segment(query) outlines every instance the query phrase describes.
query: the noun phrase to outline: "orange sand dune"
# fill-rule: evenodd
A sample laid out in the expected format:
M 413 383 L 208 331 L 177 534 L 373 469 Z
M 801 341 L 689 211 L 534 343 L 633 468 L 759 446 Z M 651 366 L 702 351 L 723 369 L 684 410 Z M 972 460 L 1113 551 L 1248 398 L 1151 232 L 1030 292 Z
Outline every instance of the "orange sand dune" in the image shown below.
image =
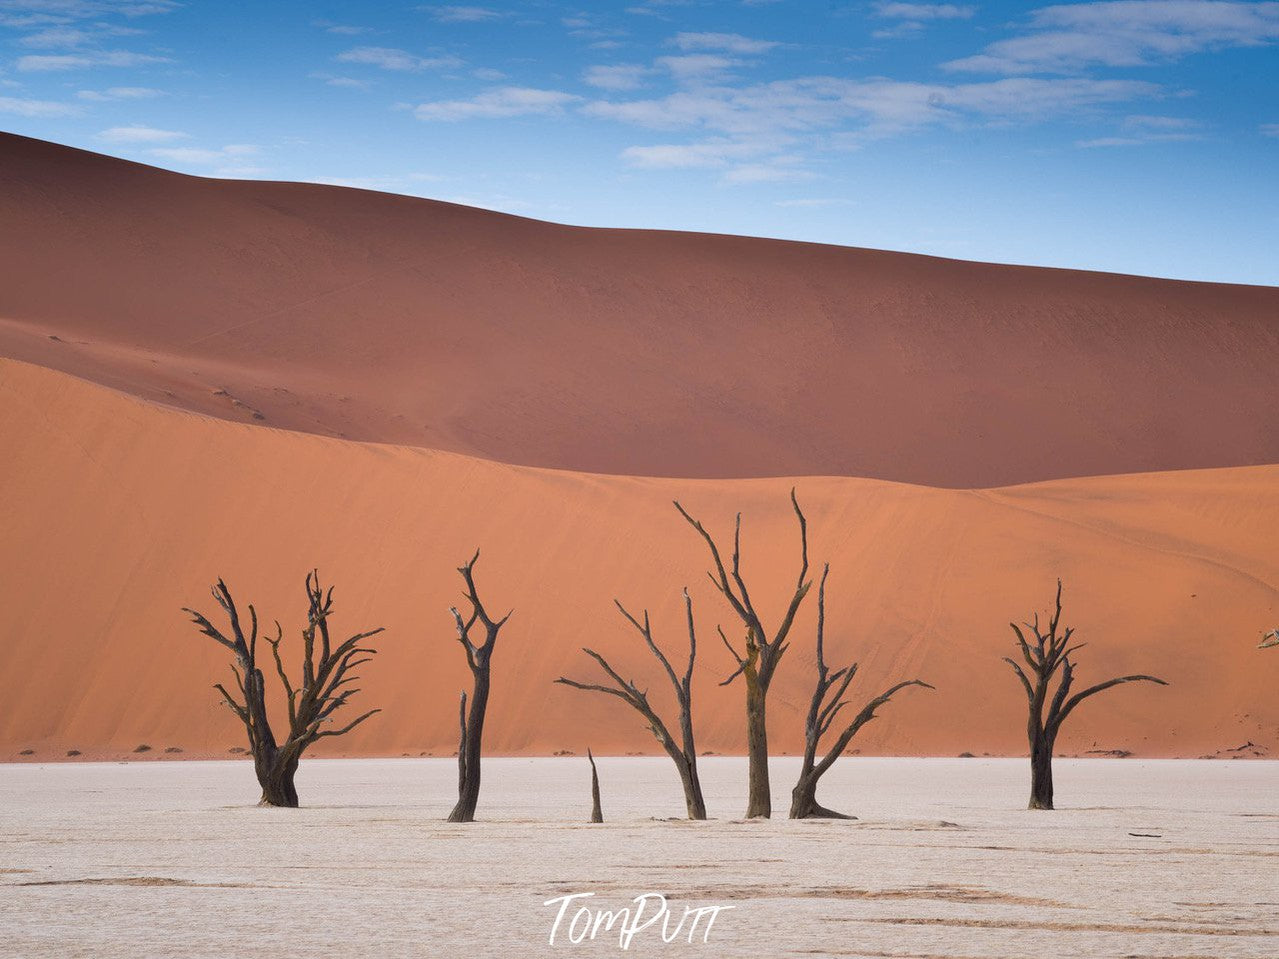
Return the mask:
M 964 489 L 1083 475 L 1279 463 L 1279 420 L 1273 414 L 1273 376 L 1279 349 L 1279 290 L 959 262 L 911 255 L 735 237 L 566 227 L 424 200 L 326 186 L 198 179 L 12 135 L 0 135 L 0 352 L 157 401 L 227 419 L 311 433 L 455 451 L 510 463 L 629 475 L 722 477 L 844 474 Z
M 217 574 L 297 639 L 304 572 L 315 564 L 337 588 L 336 624 L 346 630 L 383 624 L 382 653 L 366 670 L 362 702 L 386 710 L 333 748 L 351 754 L 449 753 L 455 746 L 456 693 L 469 681 L 446 610 L 459 594 L 455 566 L 480 545 L 479 582 L 491 606 L 516 608 L 497 652 L 487 743 L 493 753 L 654 751 L 652 738 L 623 706 L 550 684 L 559 674 L 591 675 L 580 645 L 597 646 L 631 675 L 651 677 L 655 702 L 670 705 L 656 670 L 610 605 L 613 597 L 652 611 L 658 639 L 676 655 L 683 647 L 679 588 L 691 585 L 703 649 L 695 681 L 701 749 L 742 751 L 741 689 L 716 686 L 731 665 L 713 631 L 729 614 L 705 579 L 702 546 L 669 504 L 676 495 L 722 536 L 742 509 L 747 570 L 757 601 L 775 616 L 794 574 L 796 535 L 786 496 L 791 479 L 673 480 L 592 475 L 505 465 L 445 452 L 360 443 L 231 422 L 162 407 L 35 366 L 0 360 L 0 430 L 7 458 L 0 485 L 0 759 L 29 747 L 46 760 L 73 748 L 93 756 L 126 754 L 139 744 L 182 747 L 188 755 L 224 755 L 243 735 L 210 686 L 228 675 L 224 651 L 193 631 L 177 608 L 211 606 L 206 586 Z M 1065 480 L 982 492 L 929 489 L 864 479 L 812 477 L 795 481 L 811 520 L 813 559 L 832 563 L 828 609 L 830 659 L 863 663 L 853 692 L 862 697 L 901 677 L 920 676 L 938 690 L 904 692 L 858 740 L 866 752 L 941 754 L 1023 751 L 1024 698 L 1000 656 L 1012 650 L 1008 620 L 1048 603 L 1056 575 L 1066 578 L 1067 619 L 1091 645 L 1078 656 L 1081 682 L 1147 669 L 1172 681 L 1168 689 L 1135 685 L 1104 695 L 1073 717 L 1062 750 L 1127 749 L 1146 756 L 1198 756 L 1252 742 L 1269 751 L 1279 746 L 1279 660 L 1254 649 L 1261 630 L 1279 620 L 1279 466 Z M 770 720 L 776 751 L 796 751 L 813 665 L 811 604 L 803 613 L 772 694 Z

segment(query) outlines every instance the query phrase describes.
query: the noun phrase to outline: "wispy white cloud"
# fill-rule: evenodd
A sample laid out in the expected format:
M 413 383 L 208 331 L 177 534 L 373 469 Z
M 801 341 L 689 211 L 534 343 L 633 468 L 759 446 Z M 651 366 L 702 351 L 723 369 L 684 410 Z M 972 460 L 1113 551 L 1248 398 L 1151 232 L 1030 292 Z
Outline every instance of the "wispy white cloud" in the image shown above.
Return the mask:
M 622 91 L 637 89 L 643 85 L 644 78 L 651 72 L 650 68 L 636 64 L 619 64 L 615 65 L 600 65 L 588 67 L 583 75 L 583 81 L 589 85 L 605 90 Z
M 147 99 L 165 96 L 165 91 L 153 88 L 141 87 L 115 86 L 102 91 L 90 90 L 79 90 L 76 95 L 79 99 L 94 102 L 102 102 L 120 100 Z
M 782 208 L 815 209 L 839 206 L 848 206 L 855 205 L 853 201 L 847 198 L 827 197 L 812 197 L 810 198 L 797 198 L 778 200 L 773 201 L 773 205 Z
M 1279 137 L 1279 123 L 1269 123 L 1260 125 L 1259 130 L 1263 136 L 1274 137 Z
M 946 69 L 1004 74 L 1077 73 L 1091 66 L 1136 67 L 1172 60 L 1201 51 L 1231 47 L 1255 46 L 1279 39 L 1279 2 L 1235 2 L 1231 0 L 1105 0 L 1098 2 L 1051 6 L 1032 11 L 1023 35 L 993 42 L 980 54 L 947 62 Z
M 189 134 L 183 132 L 160 129 L 142 125 L 112 127 L 101 131 L 97 134 L 97 138 L 106 142 L 117 144 L 150 143 L 170 142 L 176 140 L 189 138 Z
M 556 115 L 562 113 L 565 107 L 582 99 L 577 96 L 563 91 L 518 87 L 504 87 L 481 93 L 469 99 L 427 102 L 418 105 L 413 112 L 420 119 L 430 121 L 456 121 L 470 119 L 492 119 L 534 115 Z
M 364 80 L 341 75 L 337 75 L 322 71 L 309 73 L 310 78 L 320 80 L 330 86 L 341 88 L 365 90 L 370 89 L 370 83 Z
M 183 166 L 200 168 L 214 167 L 207 172 L 215 176 L 238 177 L 255 177 L 267 172 L 265 168 L 252 164 L 250 159 L 259 153 L 260 148 L 252 144 L 231 144 L 218 148 L 180 147 L 158 147 L 148 151 L 149 155 Z
M 75 116 L 83 112 L 78 105 L 35 99 L 0 96 L 0 113 L 8 114 L 31 118 L 50 118 Z
M 682 32 L 676 34 L 669 43 L 685 51 L 702 50 L 713 50 L 739 54 L 758 54 L 767 52 L 779 46 L 779 42 L 753 39 L 735 33 L 693 32 Z
M 919 21 L 938 20 L 970 19 L 977 10 L 974 6 L 950 4 L 936 4 L 897 2 L 882 2 L 875 5 L 876 15 L 883 18 Z
M 341 62 L 361 64 L 375 66 L 385 70 L 409 72 L 436 69 L 453 69 L 463 65 L 463 61 L 453 55 L 444 55 L 429 57 L 421 57 L 398 48 L 392 48 L 369 46 L 359 46 L 343 52 L 337 55 L 336 59 Z
M 714 80 L 718 82 L 724 80 L 732 69 L 741 65 L 741 60 L 716 54 L 705 53 L 658 57 L 655 61 L 656 66 L 669 72 L 677 82 L 681 82 Z
M 804 77 L 737 88 L 722 86 L 686 89 L 654 99 L 595 99 L 580 106 L 587 115 L 649 129 L 690 132 L 695 138 L 689 142 L 630 146 L 621 156 L 629 165 L 645 168 L 743 168 L 721 179 L 729 184 L 806 178 L 804 158 L 815 150 L 835 148 L 856 149 L 872 141 L 932 128 L 1037 122 L 1063 116 L 1078 117 L 1093 109 L 1161 95 L 1156 84 L 1119 80 L 1011 78 L 991 82 L 945 85 L 876 79 L 854 80 L 835 77 Z M 1145 131 L 1142 135 L 1189 135 L 1184 131 Z
M 146 65 L 172 62 L 170 58 L 133 52 L 124 50 L 112 50 L 108 51 L 86 51 L 73 54 L 43 55 L 30 55 L 19 57 L 15 64 L 19 71 L 36 72 L 65 71 L 98 67 L 114 67 L 125 68 Z
M 875 5 L 875 16 L 881 19 L 897 21 L 890 26 L 873 31 L 873 37 L 880 39 L 907 39 L 922 36 L 928 23 L 945 20 L 971 19 L 977 9 L 971 5 L 880 2 Z
M 808 170 L 789 165 L 785 160 L 781 162 L 746 164 L 737 166 L 725 172 L 720 179 L 721 183 L 735 185 L 800 181 L 813 179 L 816 175 Z
M 657 129 L 701 129 L 733 135 L 838 129 L 854 123 L 864 134 L 885 135 L 968 118 L 1022 120 L 1070 114 L 1089 107 L 1152 97 L 1161 93 L 1157 84 L 1123 80 L 1012 78 L 989 82 L 952 85 L 878 79 L 857 80 L 834 77 L 804 77 L 736 88 L 718 87 L 676 92 L 665 97 L 643 100 L 595 100 L 582 107 L 590 115 Z
M 630 165 L 650 169 L 677 169 L 716 168 L 723 167 L 734 161 L 756 158 L 770 151 L 772 144 L 735 141 L 726 139 L 720 139 L 684 144 L 664 144 L 629 147 L 622 151 L 621 157 Z
M 483 7 L 475 6 L 431 6 L 420 8 L 431 14 L 432 18 L 441 23 L 472 23 L 489 21 L 501 18 L 504 14 L 498 11 Z
M 371 28 L 365 26 L 337 23 L 325 20 L 313 21 L 313 25 L 331 34 L 341 36 L 358 36 L 373 32 Z
M 178 0 L 92 0 L 0 0 L 0 25 L 20 29 L 64 25 L 86 20 L 116 16 L 132 19 L 171 12 L 179 8 Z
M 25 47 L 37 49 L 53 49 L 78 47 L 90 41 L 90 35 L 82 30 L 69 27 L 58 26 L 47 28 L 20 38 L 19 44 Z
M 1083 148 L 1122 147 L 1152 144 L 1194 141 L 1203 139 L 1199 122 L 1187 118 L 1156 115 L 1131 115 L 1124 118 L 1120 125 L 1121 134 L 1076 141 L 1075 146 Z

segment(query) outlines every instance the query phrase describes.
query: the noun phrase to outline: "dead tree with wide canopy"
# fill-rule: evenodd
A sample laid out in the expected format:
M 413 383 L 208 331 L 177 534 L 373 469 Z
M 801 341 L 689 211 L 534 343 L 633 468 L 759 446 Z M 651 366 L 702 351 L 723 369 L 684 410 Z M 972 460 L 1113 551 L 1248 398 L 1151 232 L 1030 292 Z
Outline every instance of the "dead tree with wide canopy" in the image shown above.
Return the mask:
M 468 695 L 463 691 L 460 698 L 459 716 L 460 736 L 458 754 L 459 773 L 457 802 L 448 816 L 448 821 L 456 823 L 473 822 L 478 802 L 481 780 L 482 735 L 490 689 L 490 663 L 499 632 L 512 615 L 513 609 L 497 621 L 491 618 L 479 596 L 474 579 L 474 567 L 480 557 L 478 548 L 471 560 L 457 569 L 465 584 L 464 596 L 471 609 L 466 617 L 455 607 L 450 608 L 457 629 L 458 639 L 465 652 L 467 664 L 473 675 L 473 688 L 468 710 Z M 472 633 L 484 633 L 482 642 L 472 640 Z
M 887 703 L 900 690 L 913 685 L 928 689 L 935 688 L 918 679 L 899 682 L 867 703 L 840 733 L 820 762 L 817 755 L 821 739 L 830 729 L 836 718 L 848 701 L 843 698 L 858 670 L 858 662 L 831 672 L 824 659 L 825 590 L 829 569 L 828 563 L 824 568 L 819 586 L 816 640 L 817 681 L 807 714 L 805 749 L 799 778 L 792 792 L 791 819 L 816 818 L 851 819 L 856 818 L 821 806 L 816 800 L 816 788 L 821 777 L 831 768 L 863 726 L 875 718 L 877 709 Z
M 625 679 L 601 654 L 589 648 L 583 648 L 583 652 L 594 659 L 610 680 L 610 685 L 588 683 L 561 677 L 554 682 L 577 689 L 602 693 L 616 697 L 629 705 L 641 715 L 660 744 L 677 768 L 683 787 L 688 818 L 692 820 L 705 820 L 707 815 L 698 772 L 692 716 L 691 684 L 697 649 L 692 602 L 686 588 L 683 592 L 689 638 L 689 652 L 686 667 L 682 675 L 677 675 L 669 660 L 654 640 L 648 610 L 642 612 L 642 621 L 630 613 L 618 600 L 613 600 L 619 611 L 641 637 L 648 649 L 661 665 L 673 688 L 679 710 L 680 742 L 676 742 L 667 725 L 649 702 L 647 689 L 641 690 L 634 681 Z
M 741 570 L 741 514 L 737 513 L 730 564 L 726 568 L 718 545 L 702 524 L 691 516 L 677 500 L 674 506 L 707 544 L 714 568 L 707 575 L 729 604 L 745 629 L 744 647 L 739 653 L 721 629 L 720 636 L 737 663 L 737 669 L 719 685 L 727 686 L 740 675 L 744 678 L 748 749 L 748 793 L 747 818 L 770 818 L 771 806 L 766 719 L 767 694 L 779 662 L 789 646 L 788 637 L 798 611 L 811 586 L 808 573 L 807 522 L 792 488 L 791 502 L 800 530 L 800 567 L 794 590 L 779 625 L 770 635 L 755 607 Z
M 1074 666 L 1070 660 L 1071 655 L 1087 644 L 1071 644 L 1074 628 L 1061 626 L 1062 602 L 1062 582 L 1058 579 L 1054 610 L 1045 633 L 1042 629 L 1038 612 L 1023 628 L 1010 622 L 1026 670 L 1010 656 L 1003 658 L 1014 670 L 1026 694 L 1029 708 L 1027 729 L 1032 773 L 1031 792 L 1028 808 L 1051 810 L 1054 802 L 1052 767 L 1053 750 L 1062 725 L 1079 704 L 1088 698 L 1120 684 L 1143 681 L 1168 686 L 1164 680 L 1145 674 L 1123 676 L 1102 682 L 1071 695 L 1074 678 Z M 1050 694 L 1051 681 L 1060 670 L 1060 677 L 1055 691 Z
M 248 605 L 249 622 L 247 634 L 231 592 L 221 578 L 212 588 L 213 597 L 229 619 L 230 637 L 197 610 L 183 608 L 200 631 L 233 652 L 235 659 L 232 665 L 238 696 L 219 683 L 214 686 L 244 725 L 261 790 L 261 806 L 298 807 L 298 798 L 294 782 L 297 767 L 305 750 L 320 738 L 342 736 L 382 710 L 371 709 L 342 726 L 333 728 L 334 717 L 360 689 L 351 687 L 359 678 L 350 671 L 370 661 L 376 650 L 362 643 L 382 631 L 382 627 L 356 634 L 335 646 L 330 636 L 329 619 L 332 613 L 332 587 L 324 590 L 314 570 L 305 579 L 309 607 L 306 627 L 302 630 L 303 648 L 300 679 L 296 683 L 288 676 L 281 653 L 282 629 L 276 620 L 276 635 L 260 634 L 256 607 Z M 264 675 L 258 663 L 259 637 L 270 646 L 275 668 L 286 697 L 288 732 L 282 744 L 274 733 L 268 713 Z

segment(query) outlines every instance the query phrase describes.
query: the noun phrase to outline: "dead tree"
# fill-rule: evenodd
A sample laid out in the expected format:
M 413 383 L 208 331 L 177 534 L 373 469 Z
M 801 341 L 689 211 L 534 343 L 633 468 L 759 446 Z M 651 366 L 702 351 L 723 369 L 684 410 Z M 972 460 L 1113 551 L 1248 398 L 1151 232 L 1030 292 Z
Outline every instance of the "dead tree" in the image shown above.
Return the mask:
M 1118 685 L 1141 680 L 1168 686 L 1164 680 L 1142 674 L 1117 677 L 1070 695 L 1075 673 L 1069 656 L 1087 644 L 1071 644 L 1074 627 L 1062 628 L 1060 623 L 1062 611 L 1062 583 L 1058 579 L 1054 613 L 1049 621 L 1047 634 L 1041 630 L 1039 614 L 1035 614 L 1033 621 L 1023 625 L 1034 637 L 1029 640 L 1021 627 L 1014 623 L 1009 623 L 1016 636 L 1016 642 L 1029 673 L 1011 657 L 1003 657 L 1016 673 L 1027 697 L 1029 707 L 1027 731 L 1030 750 L 1032 777 L 1029 809 L 1053 809 L 1052 758 L 1056 740 L 1063 723 L 1080 703 L 1091 696 Z M 1050 683 L 1060 669 L 1057 688 L 1050 697 Z
M 591 767 L 592 789 L 592 808 L 591 823 L 603 823 L 600 787 L 596 765 L 591 751 L 588 747 L 588 759 Z
M 468 713 L 466 692 L 462 692 L 459 712 L 460 736 L 458 755 L 459 774 L 458 799 L 448 818 L 449 823 L 473 822 L 481 785 L 481 756 L 482 736 L 490 688 L 490 669 L 491 657 L 501 628 L 510 619 L 513 609 L 496 622 L 489 616 L 477 592 L 472 571 L 480 555 L 478 549 L 471 560 L 458 569 L 465 583 L 465 596 L 472 610 L 465 618 L 456 607 L 449 608 L 455 621 L 459 641 L 465 650 L 467 664 L 473 675 L 473 689 Z M 478 626 L 484 630 L 484 640 L 477 644 L 471 638 L 471 632 Z
M 843 698 L 858 669 L 858 663 L 831 672 L 824 661 L 824 609 L 825 587 L 829 569 L 826 564 L 819 584 L 816 642 L 817 679 L 806 720 L 806 743 L 800 775 L 792 792 L 791 819 L 816 818 L 851 819 L 855 817 L 830 810 L 818 804 L 815 793 L 820 778 L 830 769 L 862 727 L 876 716 L 876 709 L 884 705 L 901 689 L 911 686 L 933 689 L 931 685 L 917 679 L 900 682 L 869 702 L 843 730 L 821 760 L 816 760 L 820 742 L 847 701 Z
M 643 639 L 647 647 L 660 663 L 673 687 L 679 709 L 680 743 L 676 743 L 665 723 L 649 703 L 647 690 L 641 691 L 633 681 L 626 680 L 596 651 L 585 647 L 582 651 L 595 660 L 611 681 L 611 685 L 592 684 L 561 677 L 554 681 L 580 690 L 600 692 L 617 697 L 639 712 L 662 747 L 674 763 L 679 773 L 684 792 L 688 819 L 704 821 L 707 817 L 697 766 L 697 758 L 692 719 L 691 682 L 696 655 L 696 638 L 691 598 L 685 588 L 684 593 L 689 641 L 689 653 L 686 668 L 682 676 L 678 676 L 667 658 L 654 641 L 648 611 L 644 610 L 642 623 L 614 599 L 616 607 Z
M 232 593 L 220 578 L 212 588 L 212 596 L 229 618 L 230 637 L 195 610 L 183 608 L 201 632 L 232 651 L 236 659 L 231 668 L 236 680 L 238 698 L 219 683 L 214 686 L 245 726 L 257 777 L 262 789 L 261 806 L 298 807 L 294 778 L 303 751 L 320 738 L 344 735 L 381 710 L 371 709 L 340 728 L 325 728 L 359 690 L 350 685 L 359 680 L 350 670 L 370 661 L 376 650 L 361 643 L 384 630 L 380 628 L 355 634 L 335 647 L 330 637 L 329 618 L 332 612 L 332 588 L 324 590 L 314 570 L 305 580 L 309 607 L 307 625 L 302 631 L 303 649 L 300 680 L 295 685 L 285 670 L 281 654 L 282 630 L 277 620 L 275 638 L 264 633 L 261 638 L 270 646 L 275 668 L 285 694 L 289 726 L 287 738 L 281 744 L 274 733 L 268 716 L 264 675 L 257 661 L 259 624 L 255 606 L 248 605 L 249 629 L 247 638 Z
M 808 578 L 807 523 L 792 488 L 791 502 L 799 524 L 801 543 L 801 564 L 794 591 L 781 622 L 770 638 L 754 606 L 741 572 L 740 559 L 741 513 L 737 514 L 730 568 L 726 569 L 714 537 L 676 501 L 675 507 L 705 541 L 711 554 L 714 570 L 708 574 L 715 586 L 727 600 L 745 629 L 745 643 L 743 652 L 737 651 L 720 629 L 720 636 L 737 663 L 737 669 L 719 685 L 728 686 L 739 675 L 744 676 L 749 766 L 749 790 L 746 818 L 770 818 L 771 810 L 766 715 L 767 694 L 779 662 L 789 645 L 787 639 L 797 613 L 812 584 Z

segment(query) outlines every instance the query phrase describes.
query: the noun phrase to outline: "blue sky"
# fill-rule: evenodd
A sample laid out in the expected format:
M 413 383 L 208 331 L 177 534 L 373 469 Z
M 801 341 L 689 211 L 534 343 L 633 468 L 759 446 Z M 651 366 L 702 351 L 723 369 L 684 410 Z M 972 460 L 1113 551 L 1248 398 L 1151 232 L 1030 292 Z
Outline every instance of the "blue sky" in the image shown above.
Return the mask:
M 631 0 L 625 3 L 492 2 L 472 5 L 184 0 L 0 0 L 0 128 L 201 175 L 329 182 L 452 200 L 561 222 L 751 234 L 978 259 L 1248 283 L 1279 284 L 1279 3 L 1155 0 L 1058 4 Z

